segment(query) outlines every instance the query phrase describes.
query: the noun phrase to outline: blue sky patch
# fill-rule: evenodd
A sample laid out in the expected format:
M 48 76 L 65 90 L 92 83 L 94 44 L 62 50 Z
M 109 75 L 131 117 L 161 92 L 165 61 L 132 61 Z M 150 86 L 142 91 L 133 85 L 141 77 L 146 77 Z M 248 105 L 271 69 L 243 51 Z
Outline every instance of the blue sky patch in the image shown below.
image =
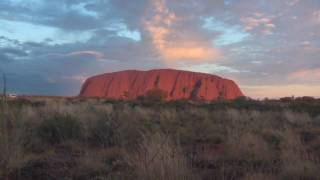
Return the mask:
M 62 44 L 80 42 L 85 42 L 90 39 L 93 35 L 89 32 L 91 31 L 79 32 L 67 32 L 63 31 L 58 28 L 41 25 L 37 25 L 26 22 L 14 21 L 10 21 L 2 19 L 0 19 L 1 28 L 0 29 L 0 33 L 1 35 L 10 39 L 16 39 L 20 41 L 21 42 L 34 42 L 38 43 L 47 41 L 48 39 L 52 40 L 51 44 Z
M 220 21 L 213 17 L 209 17 L 204 19 L 204 23 L 202 27 L 207 30 L 214 32 L 216 32 L 220 35 L 213 40 L 215 46 L 222 46 L 229 45 L 241 42 L 245 40 L 250 36 L 250 34 L 244 31 L 242 27 L 238 25 L 229 25 L 221 21 Z
M 127 38 L 136 41 L 141 41 L 141 33 L 137 30 L 129 30 L 126 24 L 122 23 L 114 23 L 105 29 L 112 31 L 115 31 L 117 36 Z

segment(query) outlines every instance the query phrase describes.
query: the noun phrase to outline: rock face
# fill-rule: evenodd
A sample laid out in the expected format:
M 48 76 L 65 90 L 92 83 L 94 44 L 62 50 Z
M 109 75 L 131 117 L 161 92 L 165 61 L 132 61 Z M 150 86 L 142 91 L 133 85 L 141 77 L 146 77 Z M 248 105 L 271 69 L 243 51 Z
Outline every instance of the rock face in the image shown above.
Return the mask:
M 80 93 L 80 97 L 98 97 L 118 99 L 134 99 L 140 96 L 144 96 L 149 90 L 156 89 L 161 89 L 167 93 L 167 100 L 187 99 L 191 99 L 214 100 L 221 96 L 227 99 L 234 99 L 241 96 L 244 96 L 240 89 L 233 81 L 209 74 L 169 69 L 160 69 L 156 70 L 144 71 L 129 70 L 98 75 L 87 79 L 83 85 Z

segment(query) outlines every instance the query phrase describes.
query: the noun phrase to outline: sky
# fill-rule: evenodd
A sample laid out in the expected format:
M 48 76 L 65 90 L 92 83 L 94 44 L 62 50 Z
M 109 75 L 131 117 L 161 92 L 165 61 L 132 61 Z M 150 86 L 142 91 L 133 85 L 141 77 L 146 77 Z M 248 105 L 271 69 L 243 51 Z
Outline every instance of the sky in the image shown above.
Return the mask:
M 320 97 L 320 0 L 315 0 L 132 0 L 0 0 L 0 73 L 6 73 L 9 91 L 13 93 L 26 94 L 69 96 L 77 95 L 84 80 L 88 77 L 98 74 L 130 69 L 147 70 L 161 68 L 169 68 L 209 73 L 232 79 L 239 85 L 245 95 L 255 98 L 274 98 L 288 96 L 313 96 Z

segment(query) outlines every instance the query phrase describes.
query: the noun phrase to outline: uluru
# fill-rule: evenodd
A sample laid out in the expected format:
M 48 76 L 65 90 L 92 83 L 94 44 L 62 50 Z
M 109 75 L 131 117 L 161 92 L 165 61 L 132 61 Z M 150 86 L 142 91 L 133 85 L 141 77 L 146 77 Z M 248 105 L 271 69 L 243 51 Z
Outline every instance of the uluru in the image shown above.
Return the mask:
M 150 90 L 159 89 L 167 94 L 166 100 L 191 99 L 206 100 L 210 101 L 222 96 L 226 99 L 231 100 L 244 95 L 238 86 L 234 81 L 210 74 L 195 72 L 170 69 L 157 69 L 146 71 L 132 70 L 128 70 L 109 73 L 94 76 L 87 79 L 81 88 L 80 97 L 95 97 L 115 99 L 135 99 L 141 96 L 145 96 Z

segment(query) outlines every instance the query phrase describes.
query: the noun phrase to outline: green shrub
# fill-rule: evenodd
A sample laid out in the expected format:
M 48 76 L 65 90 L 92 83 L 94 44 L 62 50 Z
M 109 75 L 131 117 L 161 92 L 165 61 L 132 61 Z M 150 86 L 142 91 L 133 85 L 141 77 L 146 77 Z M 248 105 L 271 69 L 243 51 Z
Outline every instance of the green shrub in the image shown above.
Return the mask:
M 168 95 L 167 92 L 160 89 L 156 89 L 158 88 L 150 90 L 146 93 L 146 100 L 151 101 L 162 101 L 166 99 Z

